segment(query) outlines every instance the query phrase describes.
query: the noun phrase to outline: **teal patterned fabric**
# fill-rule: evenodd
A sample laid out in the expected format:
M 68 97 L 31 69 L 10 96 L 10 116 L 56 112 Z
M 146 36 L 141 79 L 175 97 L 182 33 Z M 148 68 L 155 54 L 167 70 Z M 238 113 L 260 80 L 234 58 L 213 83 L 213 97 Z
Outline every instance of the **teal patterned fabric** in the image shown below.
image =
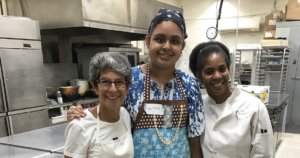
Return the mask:
M 179 133 L 180 137 L 177 137 L 177 140 L 175 141 L 170 145 L 166 145 L 161 142 L 157 136 L 156 132 L 154 128 L 148 129 L 141 129 L 135 130 L 133 135 L 134 147 L 135 158 L 185 158 L 189 158 L 190 156 L 190 152 L 187 135 L 186 132 L 186 127 L 179 129 Z M 165 140 L 172 140 L 173 137 L 176 131 L 176 128 L 160 128 L 159 131 Z
M 163 144 L 158 144 L 159 140 L 156 133 L 154 128 L 152 129 L 141 129 L 134 131 L 133 137 L 134 141 L 135 150 L 135 154 L 140 154 L 142 155 L 135 155 L 136 158 L 144 157 L 142 154 L 145 150 L 149 151 L 145 157 L 164 157 L 163 156 L 163 151 L 169 150 L 179 150 L 175 157 L 178 157 L 180 153 L 184 156 L 189 156 L 188 142 L 187 138 L 190 137 L 200 136 L 204 131 L 204 123 L 203 104 L 201 96 L 199 89 L 199 84 L 195 78 L 185 73 L 178 69 L 175 69 L 176 72 L 181 81 L 187 97 L 189 109 L 189 116 L 188 120 L 189 122 L 188 126 L 184 128 L 180 128 L 180 135 L 174 146 L 169 145 L 169 149 L 165 149 Z M 132 67 L 132 85 L 130 88 L 124 105 L 127 109 L 130 115 L 133 122 L 135 122 L 139 107 L 142 106 L 144 93 L 144 85 L 145 75 L 143 74 L 140 66 Z M 183 99 L 177 83 L 175 78 L 174 78 L 165 84 L 163 90 L 158 85 L 155 81 L 151 80 L 150 83 L 150 91 L 151 89 L 150 98 L 152 100 L 162 100 L 163 98 L 167 99 L 179 100 Z M 162 134 L 165 134 L 169 133 L 170 137 L 166 135 L 164 135 L 166 140 L 170 140 L 173 138 L 176 128 L 162 128 Z M 149 135 L 148 139 L 144 138 L 144 134 Z M 174 154 L 178 151 L 174 151 Z M 172 132 L 165 132 L 170 131 Z

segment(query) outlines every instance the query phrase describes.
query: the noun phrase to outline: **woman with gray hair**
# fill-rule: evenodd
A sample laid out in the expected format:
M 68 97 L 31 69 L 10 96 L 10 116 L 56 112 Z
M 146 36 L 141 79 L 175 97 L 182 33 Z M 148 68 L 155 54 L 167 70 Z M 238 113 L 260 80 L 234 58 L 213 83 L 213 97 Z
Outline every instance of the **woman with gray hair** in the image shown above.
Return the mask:
M 149 51 L 149 63 L 143 64 L 132 68 L 132 85 L 129 89 L 127 97 L 124 106 L 128 111 L 134 124 L 133 131 L 133 137 L 135 158 L 154 158 L 152 157 L 167 158 L 173 157 L 180 158 L 202 158 L 200 143 L 200 136 L 204 131 L 204 118 L 202 100 L 199 89 L 198 81 L 193 77 L 175 67 L 176 63 L 180 57 L 185 46 L 185 40 L 187 36 L 184 18 L 180 12 L 173 10 L 161 8 L 152 20 L 147 34 L 145 38 L 145 42 Z M 68 112 L 68 120 L 76 118 L 84 117 L 85 115 L 79 107 L 72 106 Z
M 68 124 L 65 131 L 65 139 L 66 139 L 64 151 L 65 157 L 91 157 L 128 158 L 133 157 L 134 153 L 133 140 L 132 141 L 130 116 L 126 109 L 122 105 L 127 95 L 128 89 L 131 83 L 131 67 L 128 61 L 121 53 L 113 52 L 105 52 L 101 53 L 97 53 L 91 60 L 89 66 L 89 80 L 99 97 L 99 105 L 91 109 L 85 109 L 86 117 L 79 120 L 75 119 Z

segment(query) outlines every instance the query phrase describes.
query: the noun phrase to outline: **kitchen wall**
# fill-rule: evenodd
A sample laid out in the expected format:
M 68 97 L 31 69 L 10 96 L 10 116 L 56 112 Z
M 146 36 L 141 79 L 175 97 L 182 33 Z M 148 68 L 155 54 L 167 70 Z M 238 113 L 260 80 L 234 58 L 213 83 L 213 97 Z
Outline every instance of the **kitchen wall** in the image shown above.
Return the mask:
M 216 2 L 220 2 L 220 0 L 184 0 L 180 1 L 172 0 L 160 0 L 163 2 L 179 6 L 183 8 L 187 29 L 188 35 L 186 47 L 183 52 L 184 54 L 177 64 L 178 67 L 188 72 L 190 72 L 188 68 L 188 57 L 191 51 L 195 45 L 201 42 L 208 41 L 206 37 L 206 31 L 208 27 L 216 25 L 217 7 Z M 223 4 L 222 14 L 221 19 L 225 20 L 231 18 L 236 18 L 237 16 L 241 18 L 246 17 L 259 17 L 261 25 L 264 21 L 264 16 L 268 14 L 274 9 L 274 5 L 275 1 L 276 1 L 276 9 L 285 11 L 285 6 L 288 0 L 229 0 L 225 0 Z M 225 43 L 230 49 L 232 53 L 235 49 L 237 44 L 259 44 L 262 37 L 262 29 L 259 31 L 251 32 L 247 31 L 229 32 L 225 33 L 221 33 L 217 36 L 216 40 Z M 246 56 L 245 60 L 249 59 L 249 62 L 253 56 Z
M 139 55 L 140 55 L 140 61 L 149 62 L 149 53 L 146 45 L 143 40 L 139 41 L 132 41 L 131 44 L 135 47 L 141 48 L 142 50 Z M 161 2 L 175 6 L 182 8 L 181 3 L 181 1 L 179 0 L 157 0 L 157 1 Z M 148 23 L 150 24 L 150 20 Z
M 194 46 L 199 43 L 208 40 L 205 33 L 208 27 L 215 26 L 217 13 L 217 3 L 221 0 L 158 0 L 158 1 L 184 8 L 183 9 L 189 37 L 186 41 L 187 43 L 182 57 L 176 66 L 188 72 L 189 72 L 188 65 L 188 58 L 191 51 Z M 285 5 L 287 4 L 287 0 L 225 0 L 223 6 L 221 20 L 225 20 L 231 18 L 236 18 L 237 16 L 241 18 L 246 17 L 260 17 L 260 23 L 263 23 L 265 15 L 269 14 L 274 8 L 274 4 L 276 1 L 276 9 L 285 10 Z M 254 32 L 247 32 L 243 31 L 235 32 L 220 33 L 216 40 L 224 42 L 232 51 L 235 50 L 237 44 L 253 43 L 258 44 L 262 36 L 262 30 Z M 66 52 L 61 54 L 60 57 L 66 60 L 67 62 L 71 60 L 71 56 L 67 56 L 64 54 L 70 54 L 70 48 L 61 47 L 61 45 L 69 45 L 71 48 L 70 42 L 82 41 L 82 40 L 94 43 L 101 43 L 101 41 L 93 41 L 100 38 L 91 37 L 73 37 L 70 39 L 65 39 L 52 38 L 47 36 L 47 38 L 43 38 L 43 44 L 53 43 L 63 43 L 58 46 L 59 52 Z M 1 0 L 2 3 L 7 1 L 8 10 L 13 12 L 13 15 L 22 15 L 23 13 L 19 11 L 22 6 L 19 0 L 9 0 L 11 1 Z M 132 43 L 142 49 L 141 58 L 147 60 L 148 51 L 145 45 L 142 41 Z M 45 50 L 43 46 L 45 57 L 52 55 L 47 53 L 50 49 Z M 247 60 L 251 61 L 251 55 L 242 60 L 244 60 Z M 44 61 L 48 62 L 48 57 Z M 109 39 L 105 39 L 106 43 Z M 47 40 L 49 39 L 56 39 L 54 40 Z M 108 42 L 114 42 L 112 40 Z M 49 62 L 51 62 L 50 58 Z
M 217 7 L 217 1 L 219 5 L 220 0 L 159 0 L 159 1 L 179 7 L 183 8 L 183 14 L 185 18 L 188 35 L 186 42 L 186 46 L 183 51 L 183 55 L 177 63 L 177 67 L 191 74 L 191 73 L 188 67 L 188 57 L 194 46 L 201 42 L 208 41 L 206 37 L 206 31 L 208 27 L 216 25 Z M 255 17 L 259 17 L 260 21 L 260 26 L 264 21 L 264 17 L 271 12 L 274 8 L 278 10 L 283 10 L 285 13 L 285 7 L 288 0 L 230 0 L 224 0 L 223 6 L 221 20 L 242 18 Z M 263 34 L 261 26 L 259 31 L 241 31 L 223 32 L 218 34 L 216 40 L 225 43 L 229 48 L 232 53 L 238 44 L 259 44 Z M 132 42 L 132 44 L 142 49 L 141 59 L 145 59 L 148 60 L 148 51 L 145 44 L 141 41 Z M 242 58 L 243 62 L 252 63 L 252 54 L 246 54 Z
M 183 0 L 156 0 L 158 1 L 172 5 L 180 7 L 181 5 L 181 1 Z

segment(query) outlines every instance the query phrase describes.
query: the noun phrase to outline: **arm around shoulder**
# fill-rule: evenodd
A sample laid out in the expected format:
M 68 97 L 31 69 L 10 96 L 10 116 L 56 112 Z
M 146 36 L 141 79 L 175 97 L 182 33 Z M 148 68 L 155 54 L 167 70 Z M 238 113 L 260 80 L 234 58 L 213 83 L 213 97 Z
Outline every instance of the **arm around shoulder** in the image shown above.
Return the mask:
M 191 158 L 202 158 L 203 156 L 202 157 L 202 152 L 200 142 L 200 136 L 196 136 L 196 137 L 189 138 L 189 143 L 191 155 Z
M 85 117 L 86 115 L 84 112 L 84 111 L 81 105 L 79 104 L 76 106 L 71 106 L 68 110 L 67 115 L 67 119 L 68 121 L 72 121 L 74 119 L 79 119 Z

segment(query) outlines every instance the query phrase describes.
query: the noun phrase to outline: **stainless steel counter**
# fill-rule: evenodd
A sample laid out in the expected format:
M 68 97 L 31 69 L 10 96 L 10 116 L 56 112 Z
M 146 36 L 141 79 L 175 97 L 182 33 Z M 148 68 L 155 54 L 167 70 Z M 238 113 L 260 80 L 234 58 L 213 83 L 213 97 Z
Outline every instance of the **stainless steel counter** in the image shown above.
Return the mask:
M 65 156 L 63 154 L 53 153 L 49 153 L 51 154 L 46 154 L 38 156 L 38 158 L 62 158 Z
M 18 147 L 22 147 L 29 148 L 46 152 L 63 154 L 64 140 L 64 133 L 67 123 L 63 123 L 65 124 L 60 124 L 44 128 L 34 130 L 14 135 L 1 138 L 0 139 L 0 144 L 9 145 Z
M 61 154 L 59 153 L 64 153 L 64 148 L 60 148 L 60 149 L 54 151 L 54 153 L 58 153 Z
M 61 158 L 65 155 L 57 153 L 52 153 L 38 150 L 21 147 L 12 146 L 0 144 L 0 153 L 1 157 L 6 158 Z
M 46 154 L 46 155 L 50 155 L 50 153 L 48 152 L 42 151 L 31 149 L 19 147 L 6 145 L 0 144 L 0 154 L 2 158 L 27 158 L 38 157 L 38 156 Z M 61 153 L 60 155 L 59 153 L 60 157 L 62 157 Z

